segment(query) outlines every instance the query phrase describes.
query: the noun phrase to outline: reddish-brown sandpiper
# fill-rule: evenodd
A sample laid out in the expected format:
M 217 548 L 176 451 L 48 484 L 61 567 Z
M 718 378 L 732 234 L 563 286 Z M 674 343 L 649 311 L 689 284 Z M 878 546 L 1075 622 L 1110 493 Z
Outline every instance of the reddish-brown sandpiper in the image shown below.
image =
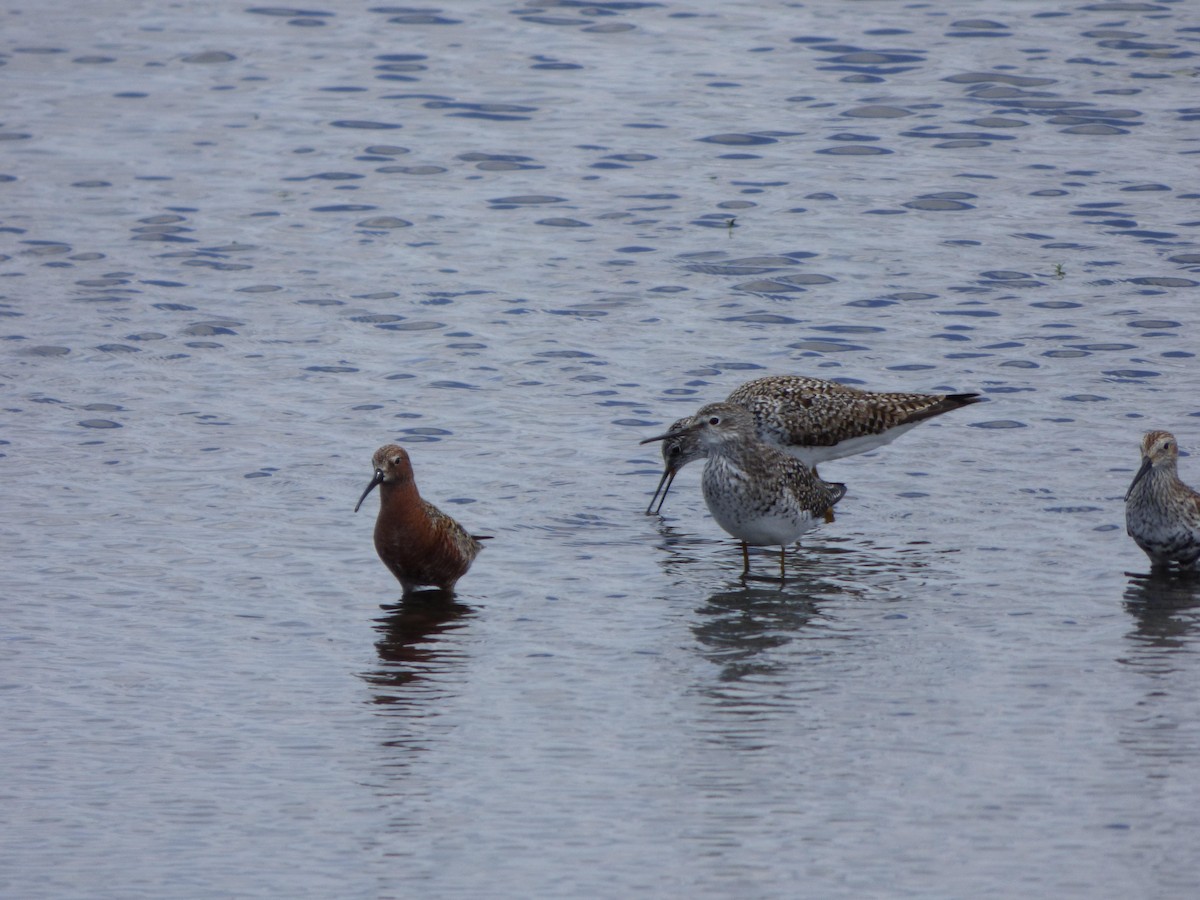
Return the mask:
M 374 542 L 379 557 L 399 581 L 406 595 L 419 586 L 432 586 L 447 592 L 452 591 L 456 582 L 466 573 L 482 546 L 477 538 L 471 535 L 457 522 L 421 497 L 416 486 L 411 462 L 407 451 L 394 443 L 379 448 L 373 455 L 374 476 L 355 507 L 356 513 L 369 493 L 378 486 L 380 490 L 381 503 L 374 531 Z

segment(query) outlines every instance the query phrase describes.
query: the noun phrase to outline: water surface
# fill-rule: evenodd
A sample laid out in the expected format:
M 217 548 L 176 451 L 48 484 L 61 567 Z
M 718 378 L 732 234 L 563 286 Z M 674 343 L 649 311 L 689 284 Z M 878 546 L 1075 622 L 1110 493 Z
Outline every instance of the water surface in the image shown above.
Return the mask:
M 5 585 L 1 892 L 15 897 L 408 896 L 1066 897 L 1189 897 L 1199 876 L 1198 586 L 1145 576 L 1147 561 L 1124 533 L 1122 501 L 1143 430 L 1162 427 L 1197 445 L 1197 28 L 1184 3 L 608 3 L 280 8 L 116 2 L 0 3 L 0 195 Z M 754 376 L 802 373 L 882 390 L 981 391 L 989 400 L 929 423 L 872 454 L 824 464 L 822 474 L 850 485 L 835 522 L 806 537 L 784 585 L 740 580 L 740 550 L 706 515 L 696 465 L 681 474 L 660 518 L 642 514 L 659 474 L 658 448 L 637 442 Z M 393 440 L 409 448 L 423 493 L 490 541 L 453 601 L 406 600 L 371 548 L 372 505 L 353 515 L 375 447 Z

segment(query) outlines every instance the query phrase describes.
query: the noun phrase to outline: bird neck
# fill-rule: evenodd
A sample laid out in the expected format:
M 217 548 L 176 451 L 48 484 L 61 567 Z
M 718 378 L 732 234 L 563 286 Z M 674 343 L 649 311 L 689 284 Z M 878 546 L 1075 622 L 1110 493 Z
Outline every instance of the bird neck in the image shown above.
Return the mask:
M 385 481 L 380 485 L 381 499 L 381 506 L 390 511 L 397 511 L 420 506 L 421 499 L 414 480 L 410 475 L 394 481 Z

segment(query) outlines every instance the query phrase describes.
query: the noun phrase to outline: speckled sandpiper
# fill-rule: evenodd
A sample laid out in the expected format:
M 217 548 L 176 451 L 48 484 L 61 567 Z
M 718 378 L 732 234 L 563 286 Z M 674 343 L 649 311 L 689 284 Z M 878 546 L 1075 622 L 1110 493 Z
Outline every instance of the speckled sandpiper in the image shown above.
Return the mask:
M 410 458 L 405 449 L 394 443 L 379 448 L 373 455 L 374 476 L 355 506 L 356 513 L 373 488 L 380 487 L 381 503 L 374 531 L 374 543 L 379 557 L 399 581 L 405 595 L 421 586 L 432 586 L 447 592 L 452 591 L 456 582 L 466 573 L 481 548 L 480 539 L 471 535 L 457 522 L 421 497 L 416 486 Z
M 759 378 L 741 385 L 730 394 L 726 401 L 743 407 L 752 412 L 759 437 L 812 468 L 824 461 L 866 452 L 888 443 L 925 420 L 979 401 L 977 393 L 932 394 L 867 391 L 818 378 L 782 375 Z M 673 422 L 670 431 L 680 434 L 663 442 L 664 471 L 646 513 L 659 512 L 677 472 L 688 463 L 704 457 L 706 451 L 696 432 L 685 429 L 690 417 Z
M 1130 485 L 1125 498 L 1127 532 L 1150 559 L 1153 569 L 1176 567 L 1192 569 L 1200 557 L 1200 494 L 1179 479 L 1177 472 L 1178 444 L 1172 433 L 1156 429 L 1145 434 L 1141 444 L 1142 462 Z
M 780 580 L 786 577 L 786 548 L 822 520 L 832 521 L 832 507 L 845 495 L 845 485 L 825 483 L 809 466 L 759 438 L 754 415 L 743 406 L 726 402 L 706 405 L 679 427 L 641 442 L 682 440 L 699 443 L 707 458 L 702 480 L 704 499 L 717 524 L 741 542 L 745 577 L 749 572 L 748 545 L 780 547 Z

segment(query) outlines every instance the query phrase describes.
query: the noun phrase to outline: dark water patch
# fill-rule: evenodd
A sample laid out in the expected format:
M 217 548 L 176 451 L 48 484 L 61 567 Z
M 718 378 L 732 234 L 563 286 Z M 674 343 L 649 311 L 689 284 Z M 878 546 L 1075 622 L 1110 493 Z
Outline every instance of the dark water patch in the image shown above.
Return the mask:
M 92 429 L 114 429 L 124 427 L 121 423 L 112 420 L 98 419 L 89 419 L 83 420 L 77 423 L 81 427 Z
M 574 63 L 565 62 L 540 55 L 533 57 L 534 62 L 530 66 L 531 69 L 538 70 L 555 71 L 578 70 L 585 68 L 581 65 Z
M 1026 423 L 1015 420 L 991 420 L 982 422 L 970 422 L 966 424 L 970 427 L 985 429 L 1015 429 L 1028 427 Z
M 412 331 L 422 331 L 435 330 L 447 327 L 445 323 L 426 320 L 424 321 L 405 321 L 379 324 L 375 326 L 382 330 L 407 332 Z
M 813 286 L 834 283 L 838 280 L 831 276 L 815 273 L 801 273 L 796 274 L 781 276 L 771 279 L 774 283 L 779 283 L 790 286 Z
M 533 206 L 560 203 L 566 202 L 566 198 L 547 195 L 519 195 L 514 196 L 495 198 L 488 201 L 494 209 L 510 209 L 522 206 Z
M 1161 287 L 1196 287 L 1200 282 L 1189 279 L 1175 277 L 1155 276 L 1143 276 L 1128 279 L 1129 283 L 1140 285 L 1156 286 Z
M 354 373 L 360 371 L 358 368 L 348 365 L 318 365 L 305 367 L 303 371 L 338 374 L 343 373 Z
M 186 55 L 181 58 L 181 62 L 192 64 L 216 64 L 234 61 L 238 58 L 231 53 L 224 51 L 203 51 L 203 52 Z
M 28 356 L 49 357 L 60 357 L 68 355 L 71 351 L 69 347 L 50 345 L 39 345 L 31 347 L 24 348 L 23 353 Z
M 996 38 L 1011 37 L 1011 32 L 1008 26 L 1002 23 L 983 19 L 969 19 L 952 22 L 950 27 L 959 30 L 946 32 L 946 37 L 969 38 Z
M 542 351 L 533 354 L 534 358 L 541 359 L 596 359 L 595 355 L 581 350 L 558 350 L 554 351 Z
M 960 192 L 940 192 L 942 193 L 923 195 L 914 200 L 901 204 L 906 208 L 923 211 L 958 211 L 974 209 L 973 205 L 963 202 L 966 199 L 974 199 L 976 195 Z
M 707 214 L 691 221 L 690 224 L 708 228 L 720 228 L 731 229 L 736 227 L 736 217 L 732 217 L 726 214 L 715 213 L 713 214 Z
M 997 116 L 987 116 L 975 119 L 968 120 L 964 123 L 983 128 L 1019 128 L 1028 127 L 1030 123 L 1024 120 Z
M 95 349 L 105 352 L 114 353 L 132 353 L 141 352 L 141 348 L 131 346 L 122 344 L 110 343 L 99 345 Z
M 831 52 L 836 55 L 829 56 L 818 68 L 827 71 L 846 71 L 881 77 L 912 71 L 918 67 L 906 63 L 925 63 L 925 56 L 916 51 L 894 50 L 873 50 L 835 45 L 828 47 L 819 46 L 812 48 L 818 52 L 825 53 Z
M 1062 349 L 1058 350 L 1044 351 L 1040 356 L 1051 358 L 1078 358 L 1092 355 L 1087 351 L 1076 349 Z
M 361 179 L 363 175 L 355 173 L 343 172 L 326 172 L 305 176 L 291 176 L 280 179 L 286 182 L 300 182 L 312 180 L 333 181 L 345 181 Z
M 878 119 L 897 118 L 915 115 L 912 111 L 901 107 L 882 105 L 869 105 L 842 111 L 839 115 L 848 117 Z
M 756 146 L 777 143 L 777 138 L 767 137 L 760 134 L 728 133 L 723 133 L 696 139 L 697 141 L 724 145 L 747 146 Z
M 372 145 L 364 148 L 364 153 L 377 157 L 395 157 L 409 154 L 411 151 L 409 148 L 392 145 Z
M 401 321 L 405 318 L 402 316 L 390 314 L 365 314 L 361 315 L 350 316 L 350 321 L 368 324 L 383 324 Z
M 584 222 L 577 219 L 560 217 L 551 218 L 536 220 L 535 224 L 551 227 L 578 228 L 592 227 L 590 223 Z
M 1110 398 L 1102 395 L 1094 394 L 1074 394 L 1065 396 L 1061 399 L 1071 402 L 1107 402 Z
M 1080 308 L 1082 304 L 1075 301 L 1048 300 L 1044 301 L 1031 302 L 1029 305 L 1032 307 L 1046 309 L 1067 309 Z
M 871 349 L 865 346 L 830 340 L 812 339 L 787 344 L 790 349 L 803 350 L 818 353 L 834 353 L 854 351 L 865 351 Z
M 517 155 L 500 155 L 471 152 L 462 154 L 455 158 L 465 162 L 475 162 L 477 168 L 483 171 L 503 171 L 533 169 L 540 169 L 545 167 L 537 164 L 535 160 L 529 157 Z
M 791 285 L 772 280 L 758 280 L 732 285 L 735 290 L 753 293 L 766 294 L 777 294 L 796 293 L 806 291 L 804 287 L 797 285 Z
M 720 320 L 728 322 L 738 322 L 756 324 L 798 324 L 803 320 L 800 320 L 778 314 L 759 312 L 729 317 Z
M 872 334 L 886 332 L 885 328 L 877 326 L 833 324 L 835 325 L 814 326 L 814 330 L 823 332 L 849 334 Z
M 374 230 L 388 230 L 411 227 L 413 226 L 413 222 L 396 217 L 386 216 L 380 216 L 363 220 L 357 223 L 357 227 Z
M 430 387 L 441 389 L 456 390 L 479 390 L 478 386 L 463 382 L 448 380 L 439 380 L 430 383 Z
M 887 148 L 875 146 L 865 146 L 861 144 L 848 145 L 817 149 L 814 153 L 822 155 L 841 156 L 850 156 L 859 155 L 863 156 L 880 155 L 888 155 L 895 152 Z
M 1126 369 L 1104 371 L 1102 374 L 1121 381 L 1129 381 L 1138 382 L 1145 379 L 1159 377 L 1162 373 L 1151 370 Z
M 957 316 L 977 318 L 988 318 L 1000 316 L 1000 313 L 994 310 L 984 309 L 952 309 L 950 310 L 935 310 L 935 315 L 948 316 Z
M 389 123 L 366 120 L 334 120 L 328 123 L 332 127 L 347 129 L 372 130 L 388 130 L 399 129 L 403 127 L 400 123 Z
M 368 204 L 335 204 L 335 205 L 312 207 L 310 211 L 318 213 L 332 213 L 363 212 L 377 209 L 376 206 Z
M 759 257 L 730 260 L 722 264 L 714 264 L 698 263 L 686 265 L 685 270 L 704 274 L 742 276 L 774 272 L 795 265 L 795 261 L 785 257 Z
M 322 11 L 285 7 L 252 7 L 245 9 L 247 13 L 267 16 L 289 18 L 302 17 L 307 19 L 329 17 L 333 17 L 334 13 Z
M 191 324 L 183 329 L 181 333 L 186 336 L 201 337 L 224 335 L 237 335 L 235 328 L 243 326 L 244 322 L 232 320 L 213 320 Z
M 261 284 L 263 285 L 254 285 L 235 289 L 239 293 L 249 293 L 254 294 L 279 292 L 284 289 L 280 286 L 276 285 Z
M 532 117 L 524 114 L 536 112 L 538 108 L 506 103 L 475 103 L 455 101 L 431 101 L 424 104 L 425 107 L 434 110 L 451 110 L 450 116 L 495 121 L 528 121 Z
M 437 14 L 436 11 L 406 8 L 378 7 L 369 9 L 369 11 L 390 16 L 386 21 L 391 24 L 408 25 L 434 25 L 441 26 L 462 24 L 462 20 L 445 17 Z
M 1072 125 L 1061 130 L 1065 134 L 1108 136 L 1124 134 L 1128 134 L 1129 130 L 1115 126 L 1098 123 L 1092 123 L 1080 125 Z
M 971 141 L 981 145 L 994 141 L 1007 141 L 1016 139 L 1016 135 L 1005 135 L 982 132 L 942 131 L 942 126 L 931 125 L 918 128 L 910 131 L 902 132 L 900 136 L 955 142 L 960 145 Z

